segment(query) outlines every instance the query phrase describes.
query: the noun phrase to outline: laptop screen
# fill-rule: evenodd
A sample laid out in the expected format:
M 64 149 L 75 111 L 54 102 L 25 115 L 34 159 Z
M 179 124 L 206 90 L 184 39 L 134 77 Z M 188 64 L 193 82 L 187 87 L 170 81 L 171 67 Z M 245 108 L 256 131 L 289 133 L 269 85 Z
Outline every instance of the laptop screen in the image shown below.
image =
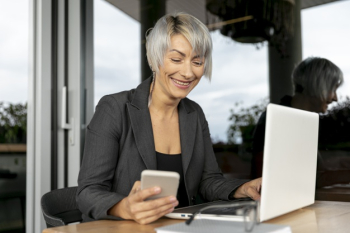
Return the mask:
M 317 159 L 319 114 L 278 105 L 269 104 L 267 109 L 264 154 L 260 214 L 260 222 L 269 219 L 314 203 Z

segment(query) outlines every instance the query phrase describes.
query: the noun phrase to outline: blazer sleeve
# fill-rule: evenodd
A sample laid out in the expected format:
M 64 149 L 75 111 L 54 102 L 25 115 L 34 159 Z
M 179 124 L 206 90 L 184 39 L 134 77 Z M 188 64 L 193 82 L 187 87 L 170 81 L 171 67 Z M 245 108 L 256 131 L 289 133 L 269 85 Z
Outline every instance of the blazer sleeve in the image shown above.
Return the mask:
M 203 112 L 200 107 L 200 123 L 201 125 L 204 144 L 204 149 L 205 153 L 204 158 L 205 159 L 202 177 L 199 188 L 199 191 L 205 199 L 210 201 L 219 200 L 229 200 L 234 197 L 230 197 L 238 187 L 250 180 L 236 179 L 229 180 L 224 178 L 220 168 L 219 168 L 213 149 L 209 131 L 208 124 L 206 120 Z
M 122 114 L 116 101 L 112 96 L 104 96 L 97 105 L 93 118 L 87 128 L 86 135 L 84 153 L 78 179 L 78 189 L 76 199 L 79 208 L 84 215 L 90 218 L 98 220 L 101 219 L 121 219 L 116 217 L 108 215 L 107 211 L 126 196 L 111 191 L 112 185 L 118 160 L 119 139 L 122 131 Z

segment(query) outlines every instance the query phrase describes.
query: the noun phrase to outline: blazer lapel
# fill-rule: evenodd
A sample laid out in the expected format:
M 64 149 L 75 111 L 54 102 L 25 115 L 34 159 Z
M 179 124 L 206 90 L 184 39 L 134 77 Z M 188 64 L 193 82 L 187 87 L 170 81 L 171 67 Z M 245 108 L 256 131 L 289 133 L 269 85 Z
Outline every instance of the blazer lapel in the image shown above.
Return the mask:
M 186 98 L 182 100 L 181 99 L 179 106 L 179 113 L 180 135 L 181 146 L 182 160 L 184 176 L 186 173 L 193 153 L 193 149 L 195 141 L 195 138 L 197 126 L 197 113 L 188 103 Z
M 133 133 L 138 150 L 147 168 L 148 169 L 157 170 L 156 161 L 156 157 L 154 141 L 152 126 L 150 115 L 148 107 L 148 98 L 151 79 L 148 79 L 139 85 L 135 91 L 133 100 L 127 106 L 132 128 L 133 129 Z
M 135 91 L 132 101 L 127 106 L 136 144 L 139 152 L 147 168 L 147 169 L 157 170 L 155 149 L 152 125 L 148 105 L 149 90 L 151 82 L 151 77 L 138 86 Z M 179 114 L 180 136 L 183 170 L 185 175 L 187 171 L 193 152 L 197 127 L 197 113 L 188 102 L 189 100 L 186 98 L 179 102 Z

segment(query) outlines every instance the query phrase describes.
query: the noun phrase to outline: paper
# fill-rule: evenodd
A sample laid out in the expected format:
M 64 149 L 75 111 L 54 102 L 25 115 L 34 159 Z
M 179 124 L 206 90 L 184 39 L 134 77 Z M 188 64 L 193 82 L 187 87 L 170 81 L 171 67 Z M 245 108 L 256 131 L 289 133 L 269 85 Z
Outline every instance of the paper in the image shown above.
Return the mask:
M 195 219 L 190 225 L 186 225 L 186 222 L 166 226 L 155 229 L 157 233 L 211 233 L 215 232 L 220 233 L 246 233 L 244 226 L 244 222 L 226 221 L 217 220 L 199 219 Z M 256 224 L 251 232 L 254 233 L 290 233 L 292 232 L 290 227 L 285 225 L 281 225 L 260 223 L 261 224 Z

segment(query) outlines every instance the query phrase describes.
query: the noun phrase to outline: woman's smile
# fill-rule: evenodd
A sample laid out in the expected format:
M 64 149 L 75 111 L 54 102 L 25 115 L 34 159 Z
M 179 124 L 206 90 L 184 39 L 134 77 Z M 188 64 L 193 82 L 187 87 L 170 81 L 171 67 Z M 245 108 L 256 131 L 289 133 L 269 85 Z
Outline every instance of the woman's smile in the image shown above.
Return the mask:
M 192 81 L 182 81 L 181 79 L 181 81 L 170 77 L 170 78 L 173 82 L 175 86 L 182 89 L 186 89 L 190 87 L 190 83 L 191 85 Z

